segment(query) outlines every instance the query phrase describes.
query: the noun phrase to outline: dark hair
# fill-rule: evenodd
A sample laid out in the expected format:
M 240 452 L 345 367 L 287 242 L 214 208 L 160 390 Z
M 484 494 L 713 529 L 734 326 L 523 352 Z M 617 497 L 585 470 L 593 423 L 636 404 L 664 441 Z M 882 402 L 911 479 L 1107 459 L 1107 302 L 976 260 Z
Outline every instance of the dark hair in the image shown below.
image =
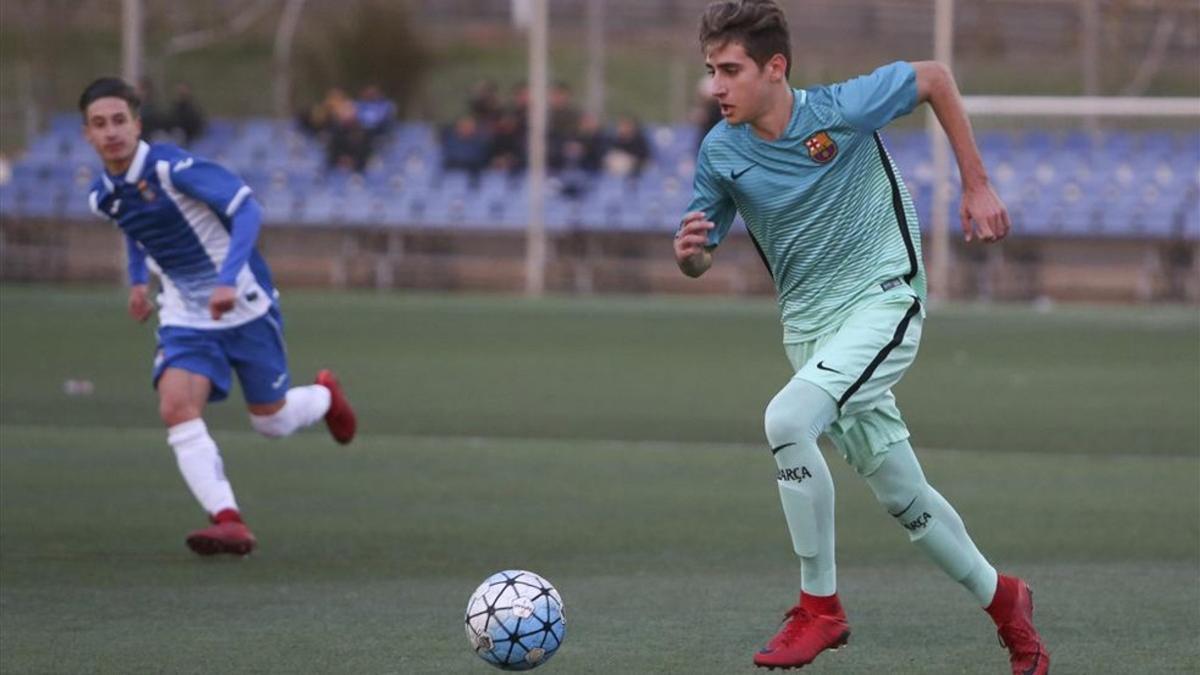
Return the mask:
M 748 56 L 762 68 L 775 54 L 781 54 L 786 58 L 785 75 L 790 75 L 791 55 L 789 31 L 783 10 L 772 0 L 722 0 L 709 4 L 701 17 L 699 32 L 700 47 L 705 50 L 712 46 L 722 46 L 731 42 L 741 43 Z
M 112 97 L 119 98 L 127 102 L 134 117 L 138 116 L 141 101 L 135 89 L 120 78 L 112 77 L 102 77 L 95 80 L 84 89 L 79 100 L 79 110 L 86 117 L 87 109 L 90 104 L 101 98 Z

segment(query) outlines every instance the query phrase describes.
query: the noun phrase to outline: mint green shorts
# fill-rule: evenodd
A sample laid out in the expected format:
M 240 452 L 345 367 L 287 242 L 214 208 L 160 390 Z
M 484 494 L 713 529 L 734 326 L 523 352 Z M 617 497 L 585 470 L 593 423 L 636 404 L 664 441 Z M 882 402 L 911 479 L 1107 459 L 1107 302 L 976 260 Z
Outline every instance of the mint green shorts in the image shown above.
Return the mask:
M 798 378 L 814 384 L 829 394 L 838 404 L 839 416 L 826 431 L 851 466 L 862 475 L 871 475 L 882 462 L 889 446 L 908 438 L 909 434 L 891 390 L 914 361 L 918 350 L 924 313 L 922 304 L 911 288 L 904 286 L 868 298 L 836 328 L 816 338 L 801 342 L 785 343 L 784 348 Z

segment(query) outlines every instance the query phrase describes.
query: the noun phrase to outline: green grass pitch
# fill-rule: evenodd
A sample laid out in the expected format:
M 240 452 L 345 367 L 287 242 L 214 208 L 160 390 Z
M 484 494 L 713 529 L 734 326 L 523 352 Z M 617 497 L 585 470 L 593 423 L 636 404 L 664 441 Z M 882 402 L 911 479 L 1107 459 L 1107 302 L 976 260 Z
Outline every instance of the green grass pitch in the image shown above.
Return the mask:
M 294 379 L 301 382 L 325 364 L 338 369 L 360 414 L 361 436 L 350 448 L 336 447 L 321 428 L 275 443 L 251 434 L 237 394 L 207 417 L 261 549 L 246 560 L 193 558 L 182 537 L 203 520 L 174 466 L 147 381 L 154 331 L 124 318 L 122 290 L 4 286 L 0 291 L 0 672 L 488 673 L 493 671 L 469 652 L 461 624 L 467 596 L 488 573 L 513 566 L 535 570 L 555 583 L 566 601 L 567 642 L 543 673 L 749 673 L 751 653 L 770 635 L 798 589 L 798 575 L 774 485 L 774 466 L 761 435 L 761 410 L 789 375 L 772 302 L 728 299 L 547 299 L 356 293 L 286 293 L 283 300 Z M 958 507 L 979 546 L 1001 568 L 1029 579 L 1057 673 L 1177 673 L 1200 671 L 1200 327 L 1196 308 L 1061 308 L 1044 314 L 1013 307 L 950 307 L 930 312 L 920 358 L 896 392 L 930 480 Z M 840 590 L 854 629 L 849 648 L 817 659 L 813 673 L 1004 673 L 1008 665 L 988 620 L 967 595 L 923 558 L 835 453 L 827 453 L 837 483 Z M 65 395 L 66 379 L 91 379 L 92 395 Z

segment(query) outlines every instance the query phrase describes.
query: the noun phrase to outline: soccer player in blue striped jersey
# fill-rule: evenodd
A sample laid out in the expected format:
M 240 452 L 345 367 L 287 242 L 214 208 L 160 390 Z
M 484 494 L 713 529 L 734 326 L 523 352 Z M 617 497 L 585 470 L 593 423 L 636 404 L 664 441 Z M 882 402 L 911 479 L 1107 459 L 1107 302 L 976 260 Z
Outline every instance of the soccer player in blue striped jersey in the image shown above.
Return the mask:
M 784 12 L 771 0 L 727 0 L 710 4 L 701 19 L 700 38 L 712 89 L 724 117 L 705 137 L 697 159 L 693 201 L 675 237 L 674 254 L 683 273 L 695 278 L 708 271 L 737 213 L 741 215 L 777 287 L 785 350 L 796 372 L 765 409 L 765 433 L 778 466 L 777 483 L 793 547 L 800 560 L 801 594 L 776 635 L 754 657 L 756 666 L 789 668 L 807 665 L 823 651 L 844 645 L 851 631 L 838 597 L 834 548 L 834 486 L 816 440 L 826 433 L 917 547 L 971 593 L 993 619 L 1015 674 L 1032 675 L 1048 671 L 1049 656 L 1032 622 L 1032 595 L 1022 579 L 999 574 L 977 548 L 956 511 L 925 479 L 891 390 L 916 357 L 924 317 L 925 281 L 917 220 L 911 198 L 878 130 L 923 103 L 930 103 L 954 150 L 963 180 L 962 223 L 966 241 L 999 242 L 1010 229 L 1005 208 L 990 186 L 951 72 L 939 62 L 891 63 L 865 76 L 829 86 L 794 89 L 788 83 L 792 51 Z
M 211 525 L 189 534 L 185 543 L 198 554 L 248 554 L 257 542 L 243 521 L 217 447 L 201 417 L 207 402 L 223 400 L 230 390 L 232 370 L 238 374 L 253 429 L 270 438 L 284 437 L 323 418 L 337 442 L 349 443 L 357 428 L 354 414 L 331 370 L 320 370 L 314 385 L 290 387 L 281 313 L 268 266 L 256 248 L 262 213 L 248 186 L 227 169 L 168 144 L 149 144 L 140 140 L 139 100 L 131 86 L 117 78 L 101 78 L 88 85 L 80 99 L 84 135 L 102 160 L 103 169 L 86 196 L 94 213 L 114 223 L 125 235 L 130 289 L 127 309 L 134 320 L 146 321 L 155 309 L 149 297 L 149 271 L 153 271 L 160 281 L 157 342 L 152 381 L 158 393 L 160 414 L 186 484 L 210 517 Z

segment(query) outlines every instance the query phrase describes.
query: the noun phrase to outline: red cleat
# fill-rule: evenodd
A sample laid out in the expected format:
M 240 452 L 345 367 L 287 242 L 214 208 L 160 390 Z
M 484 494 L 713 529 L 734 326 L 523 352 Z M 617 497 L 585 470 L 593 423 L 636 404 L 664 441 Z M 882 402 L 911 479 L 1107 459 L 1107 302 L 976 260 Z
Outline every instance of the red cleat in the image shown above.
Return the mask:
M 1024 581 L 1015 577 L 999 575 L 996 593 L 991 604 L 985 609 L 996 624 L 1000 641 L 1009 651 L 1013 675 L 1045 675 L 1049 670 L 1050 656 L 1033 624 L 1033 608 L 1032 591 Z
M 190 533 L 186 540 L 188 547 L 197 554 L 203 556 L 210 556 L 224 553 L 243 556 L 252 552 L 256 545 L 256 539 L 247 526 L 242 522 L 239 514 L 231 509 L 225 509 L 212 517 L 213 525 Z
M 325 387 L 330 391 L 331 396 L 329 408 L 324 417 L 328 428 L 333 438 L 340 444 L 348 444 L 354 438 L 357 427 L 356 416 L 346 397 L 338 380 L 331 370 L 323 369 L 317 374 L 315 383 Z
M 765 647 L 754 656 L 754 664 L 759 667 L 789 669 L 802 667 L 809 664 L 824 650 L 833 651 L 848 643 L 850 631 L 845 614 L 836 595 L 825 597 L 810 596 L 802 592 L 799 604 L 790 609 L 785 616 L 784 625 Z

